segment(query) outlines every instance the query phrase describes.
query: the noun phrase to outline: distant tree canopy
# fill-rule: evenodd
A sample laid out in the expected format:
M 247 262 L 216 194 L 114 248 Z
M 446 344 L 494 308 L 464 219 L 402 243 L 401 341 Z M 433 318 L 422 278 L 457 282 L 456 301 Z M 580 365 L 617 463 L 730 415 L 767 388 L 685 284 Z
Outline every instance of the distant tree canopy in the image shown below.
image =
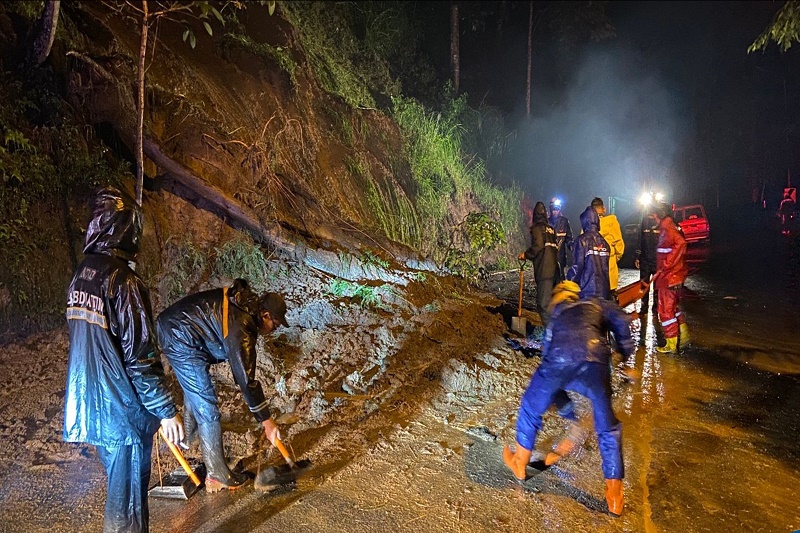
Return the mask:
M 783 52 L 787 51 L 792 45 L 796 41 L 800 42 L 800 1 L 796 0 L 788 0 L 779 10 L 774 17 L 772 22 L 764 31 L 748 48 L 748 53 L 760 50 L 765 50 L 769 43 L 774 40 Z

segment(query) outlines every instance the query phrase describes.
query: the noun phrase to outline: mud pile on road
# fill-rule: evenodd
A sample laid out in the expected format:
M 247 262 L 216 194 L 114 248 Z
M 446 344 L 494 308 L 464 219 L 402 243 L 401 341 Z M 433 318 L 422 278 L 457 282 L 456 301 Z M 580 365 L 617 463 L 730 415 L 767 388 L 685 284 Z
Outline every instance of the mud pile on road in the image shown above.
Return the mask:
M 506 304 L 495 296 L 453 278 L 421 273 L 405 286 L 387 284 L 376 287 L 370 300 L 331 289 L 332 277 L 312 269 L 294 269 L 275 263 L 273 275 L 264 285 L 285 294 L 290 326 L 259 342 L 259 376 L 282 429 L 284 440 L 292 445 L 294 453 L 314 459 L 319 464 L 340 463 L 379 435 L 382 430 L 408 419 L 432 401 L 481 400 L 512 392 L 479 369 L 496 369 L 505 364 L 490 355 L 473 356 L 488 350 L 508 330 L 500 309 Z M 78 466 L 94 455 L 91 446 L 61 443 L 68 336 L 65 327 L 4 346 L 0 357 L 4 370 L 1 380 L 3 421 L 0 428 L 3 442 L 1 476 L 13 465 L 22 469 Z M 262 439 L 262 431 L 252 418 L 231 377 L 229 366 L 222 364 L 212 370 L 217 386 L 228 454 L 248 467 L 275 454 Z M 167 365 L 167 374 L 178 403 L 182 403 L 181 391 Z M 164 469 L 172 468 L 168 453 L 161 453 Z M 186 455 L 200 457 L 199 447 L 194 445 Z M 209 286 L 226 282 L 218 279 L 209 281 Z M 443 398 L 440 383 L 448 393 Z

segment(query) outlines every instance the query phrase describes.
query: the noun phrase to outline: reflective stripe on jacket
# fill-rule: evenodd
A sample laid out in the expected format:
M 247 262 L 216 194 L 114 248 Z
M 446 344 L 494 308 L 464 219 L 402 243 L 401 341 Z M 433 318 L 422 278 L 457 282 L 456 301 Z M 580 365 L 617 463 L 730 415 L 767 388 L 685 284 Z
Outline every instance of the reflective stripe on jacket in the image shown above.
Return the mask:
M 603 237 L 599 233 L 599 216 L 592 207 L 588 207 L 580 216 L 583 233 L 575 239 L 572 266 L 565 277 L 569 280 L 575 282 L 581 287 L 580 298 L 585 299 L 595 297 L 607 299 L 610 297 L 609 268 L 610 247 Z
M 659 227 L 660 232 L 657 250 L 657 269 L 661 272 L 656 280 L 656 288 L 660 290 L 682 284 L 685 280 L 688 270 L 685 262 L 686 246 L 686 241 L 671 217 L 667 216 L 661 220 Z
M 256 318 L 259 312 L 257 295 L 251 291 L 244 280 L 236 280 L 231 288 L 225 289 L 214 289 L 187 296 L 175 303 L 160 314 L 157 321 L 159 336 L 167 360 L 199 358 L 211 365 L 226 361 L 230 364 L 234 380 L 240 389 L 244 400 L 256 420 L 260 422 L 269 419 L 271 414 L 260 383 L 256 379 L 256 367 L 257 359 L 256 344 L 258 333 Z M 227 320 L 222 319 L 227 315 Z

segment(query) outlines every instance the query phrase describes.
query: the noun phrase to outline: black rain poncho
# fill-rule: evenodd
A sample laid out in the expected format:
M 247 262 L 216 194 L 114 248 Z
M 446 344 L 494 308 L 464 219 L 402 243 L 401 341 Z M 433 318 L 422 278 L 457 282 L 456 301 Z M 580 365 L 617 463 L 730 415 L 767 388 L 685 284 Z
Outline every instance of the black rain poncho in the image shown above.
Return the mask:
M 95 199 L 92 219 L 87 230 L 84 252 L 86 256 L 75 272 L 67 293 L 67 320 L 70 338 L 65 404 L 63 440 L 73 442 L 82 442 L 105 447 L 135 444 L 148 441 L 157 430 L 160 420 L 174 417 L 178 413 L 173 400 L 163 381 L 163 367 L 159 357 L 148 291 L 139 277 L 129 266 L 128 261 L 134 259 L 138 249 L 142 226 L 142 212 L 129 197 L 114 189 L 105 189 Z

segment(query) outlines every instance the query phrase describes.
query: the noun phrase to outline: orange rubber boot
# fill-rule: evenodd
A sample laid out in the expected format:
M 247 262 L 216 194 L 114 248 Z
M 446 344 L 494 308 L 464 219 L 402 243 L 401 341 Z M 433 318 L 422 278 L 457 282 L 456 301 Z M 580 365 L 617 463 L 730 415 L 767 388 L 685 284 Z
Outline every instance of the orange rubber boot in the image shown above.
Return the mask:
M 606 487 L 605 495 L 609 511 L 612 515 L 620 516 L 622 513 L 624 505 L 623 489 L 622 480 L 620 479 L 605 479 Z
M 545 458 L 545 465 L 550 466 L 560 460 L 562 457 L 567 455 L 572 452 L 575 446 L 575 442 L 569 438 L 565 438 L 558 443 L 554 448 Z
M 512 452 L 509 446 L 505 446 L 503 452 L 503 460 L 506 466 L 511 470 L 514 475 L 520 482 L 526 480 L 526 467 L 530 461 L 531 451 L 523 448 L 517 443 L 516 452 Z

